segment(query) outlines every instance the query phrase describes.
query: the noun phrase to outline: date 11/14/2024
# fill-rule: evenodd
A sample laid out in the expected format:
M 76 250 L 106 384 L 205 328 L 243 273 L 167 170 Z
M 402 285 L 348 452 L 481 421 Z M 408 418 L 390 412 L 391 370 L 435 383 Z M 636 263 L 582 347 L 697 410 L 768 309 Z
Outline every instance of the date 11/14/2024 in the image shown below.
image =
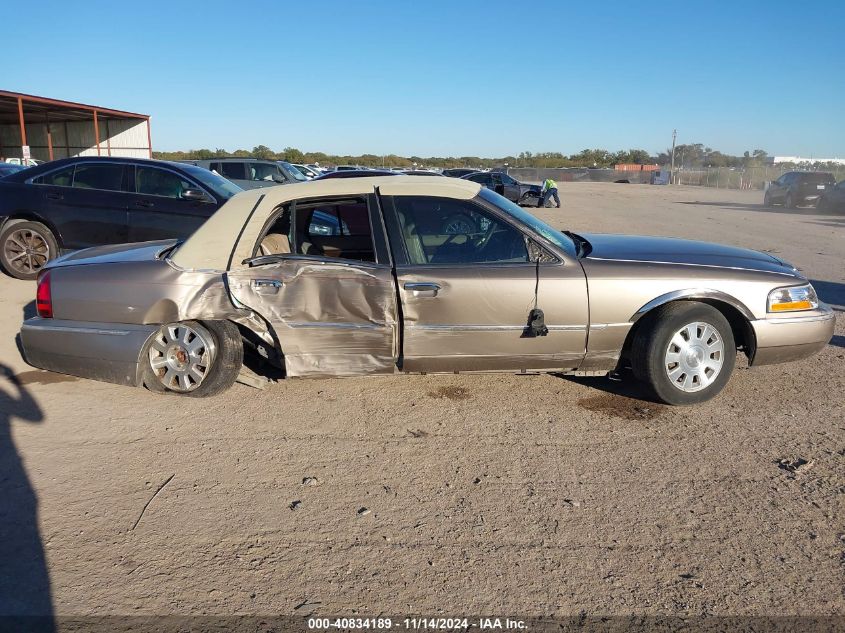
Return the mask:
M 419 630 L 466 630 L 474 628 L 481 630 L 524 630 L 528 628 L 524 620 L 505 618 L 489 617 L 474 619 L 467 618 L 415 617 L 394 619 L 385 617 L 364 618 L 360 617 L 342 617 L 338 618 L 324 617 L 317 617 L 307 619 L 307 626 L 309 630 L 351 629 L 372 630 L 388 630 L 392 629 Z

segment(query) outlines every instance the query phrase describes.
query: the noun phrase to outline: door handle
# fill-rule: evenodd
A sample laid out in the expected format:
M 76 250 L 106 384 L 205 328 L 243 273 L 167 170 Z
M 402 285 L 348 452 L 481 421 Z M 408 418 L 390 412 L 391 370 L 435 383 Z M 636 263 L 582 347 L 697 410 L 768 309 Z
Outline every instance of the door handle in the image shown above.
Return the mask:
M 62 200 L 63 198 L 64 197 L 60 194 L 56 193 L 48 193 L 44 196 L 49 200 Z
M 152 208 L 154 205 L 154 203 L 150 201 L 143 200 L 141 201 L 137 201 L 135 202 L 135 206 L 145 208 Z
M 442 288 L 439 284 L 432 282 L 406 282 L 403 286 L 405 290 L 411 291 L 415 297 L 436 297 L 438 292 Z
M 270 279 L 253 279 L 251 282 L 251 286 L 257 294 L 276 294 L 283 285 L 282 281 Z

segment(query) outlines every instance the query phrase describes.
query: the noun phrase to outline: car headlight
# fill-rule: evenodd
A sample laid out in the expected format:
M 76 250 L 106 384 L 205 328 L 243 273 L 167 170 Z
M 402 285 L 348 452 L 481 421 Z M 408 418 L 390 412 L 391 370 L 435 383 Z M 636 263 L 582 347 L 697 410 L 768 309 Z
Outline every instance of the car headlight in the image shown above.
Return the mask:
M 809 310 L 817 308 L 819 304 L 818 297 L 812 285 L 808 283 L 804 285 L 778 288 L 771 291 L 768 296 L 767 309 L 768 312 L 787 312 L 794 311 Z

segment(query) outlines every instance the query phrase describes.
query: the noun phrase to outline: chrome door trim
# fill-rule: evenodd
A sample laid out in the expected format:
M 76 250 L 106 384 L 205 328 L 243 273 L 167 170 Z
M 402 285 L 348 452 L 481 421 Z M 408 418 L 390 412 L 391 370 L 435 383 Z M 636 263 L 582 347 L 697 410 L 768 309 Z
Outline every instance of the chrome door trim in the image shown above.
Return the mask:
M 458 325 L 444 324 L 429 324 L 425 325 L 413 324 L 406 324 L 405 328 L 430 331 L 524 331 L 527 325 L 497 325 L 475 324 L 462 324 Z M 546 325 L 550 331 L 585 331 L 588 327 L 579 325 Z

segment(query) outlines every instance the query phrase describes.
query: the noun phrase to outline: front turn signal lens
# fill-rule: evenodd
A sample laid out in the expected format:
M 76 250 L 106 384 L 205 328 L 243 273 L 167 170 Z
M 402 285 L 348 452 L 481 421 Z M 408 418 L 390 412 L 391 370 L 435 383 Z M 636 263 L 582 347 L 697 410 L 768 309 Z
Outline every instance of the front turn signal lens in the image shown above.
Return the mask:
M 806 285 L 777 288 L 771 291 L 768 296 L 767 311 L 775 313 L 817 309 L 819 303 L 817 295 L 811 284 L 804 284 Z

